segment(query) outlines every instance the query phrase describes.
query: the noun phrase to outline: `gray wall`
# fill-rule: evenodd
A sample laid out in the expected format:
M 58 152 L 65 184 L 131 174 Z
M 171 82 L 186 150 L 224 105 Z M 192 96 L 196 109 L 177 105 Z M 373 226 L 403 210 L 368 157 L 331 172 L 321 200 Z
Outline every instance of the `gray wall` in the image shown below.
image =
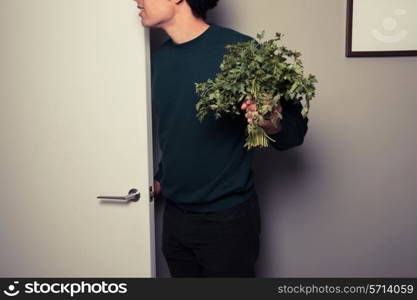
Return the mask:
M 417 152 L 417 83 L 417 57 L 365 58 L 346 58 L 344 54 L 346 22 L 346 0 L 259 0 L 255 1 L 221 0 L 218 7 L 209 13 L 209 20 L 255 37 L 258 32 L 265 30 L 269 39 L 277 31 L 284 34 L 283 41 L 288 47 L 301 51 L 306 73 L 315 73 L 319 82 L 317 92 L 309 116 L 309 130 L 302 146 L 285 152 L 279 152 L 272 148 L 257 150 L 253 167 L 260 201 L 262 221 L 261 248 L 257 264 L 257 277 L 363 277 L 367 276 L 386 277 L 417 276 L 417 160 L 415 156 Z M 160 250 L 163 199 L 157 205 L 157 222 L 158 272 L 160 277 L 169 277 L 167 266 Z M 166 37 L 162 31 L 152 30 L 152 47 L 157 47 Z M 155 163 L 159 158 L 155 126 Z

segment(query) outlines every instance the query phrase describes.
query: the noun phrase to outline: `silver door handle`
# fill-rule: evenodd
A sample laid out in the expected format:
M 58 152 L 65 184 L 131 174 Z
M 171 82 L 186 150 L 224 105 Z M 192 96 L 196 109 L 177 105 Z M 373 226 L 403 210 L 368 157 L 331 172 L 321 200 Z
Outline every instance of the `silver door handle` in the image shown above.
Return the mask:
M 96 198 L 103 199 L 122 200 L 136 202 L 140 199 L 140 191 L 139 193 L 137 189 L 131 189 L 128 194 L 127 196 L 99 196 Z

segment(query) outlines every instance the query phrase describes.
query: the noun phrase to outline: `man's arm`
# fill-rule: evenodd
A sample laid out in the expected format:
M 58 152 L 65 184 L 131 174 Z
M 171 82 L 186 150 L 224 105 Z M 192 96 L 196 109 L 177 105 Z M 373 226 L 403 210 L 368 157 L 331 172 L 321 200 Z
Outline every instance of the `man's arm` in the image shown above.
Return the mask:
M 270 141 L 270 145 L 276 149 L 280 151 L 284 151 L 303 144 L 305 136 L 308 130 L 308 117 L 306 116 L 305 118 L 301 116 L 302 105 L 298 103 L 296 104 L 284 101 L 281 105 L 283 109 L 282 114 L 283 118 L 284 119 L 280 120 L 281 126 L 281 130 L 277 133 L 269 136 L 277 142 Z

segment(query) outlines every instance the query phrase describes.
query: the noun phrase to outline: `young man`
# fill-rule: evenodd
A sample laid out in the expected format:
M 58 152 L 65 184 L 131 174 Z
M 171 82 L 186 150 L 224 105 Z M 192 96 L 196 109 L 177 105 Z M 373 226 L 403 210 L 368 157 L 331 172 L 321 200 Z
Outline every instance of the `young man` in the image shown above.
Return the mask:
M 195 105 L 198 100 L 195 90 L 194 82 L 202 82 L 214 77 L 219 70 L 222 59 L 227 50 L 225 45 L 249 40 L 253 38 L 231 29 L 205 22 L 207 11 L 217 5 L 218 0 L 136 0 L 143 26 L 163 29 L 170 37 L 152 56 L 152 100 L 159 123 L 159 140 L 162 156 L 155 179 L 155 196 L 162 194 L 166 200 L 163 219 L 162 249 L 172 277 L 255 277 L 254 266 L 259 250 L 259 237 L 261 229 L 259 206 L 251 167 L 253 151 L 244 148 L 246 122 L 252 122 L 251 116 L 256 110 L 256 105 L 250 101 L 242 104 L 243 117 L 224 116 L 216 121 L 213 115 L 209 115 L 200 123 L 196 117 Z M 307 120 L 300 117 L 301 105 L 284 105 L 275 108 L 284 115 L 276 129 L 269 120 L 261 125 L 276 142 L 271 145 L 278 150 L 282 151 L 302 144 L 307 130 Z

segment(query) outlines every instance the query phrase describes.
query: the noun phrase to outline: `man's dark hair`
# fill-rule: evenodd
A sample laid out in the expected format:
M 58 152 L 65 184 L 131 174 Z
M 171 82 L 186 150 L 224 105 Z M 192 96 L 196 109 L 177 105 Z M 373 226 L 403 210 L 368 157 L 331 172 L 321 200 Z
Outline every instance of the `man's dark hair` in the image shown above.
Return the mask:
M 193 14 L 196 18 L 206 19 L 206 15 L 208 10 L 213 8 L 216 7 L 219 0 L 186 0 L 190 7 L 191 7 Z M 177 3 L 184 1 L 182 0 Z

